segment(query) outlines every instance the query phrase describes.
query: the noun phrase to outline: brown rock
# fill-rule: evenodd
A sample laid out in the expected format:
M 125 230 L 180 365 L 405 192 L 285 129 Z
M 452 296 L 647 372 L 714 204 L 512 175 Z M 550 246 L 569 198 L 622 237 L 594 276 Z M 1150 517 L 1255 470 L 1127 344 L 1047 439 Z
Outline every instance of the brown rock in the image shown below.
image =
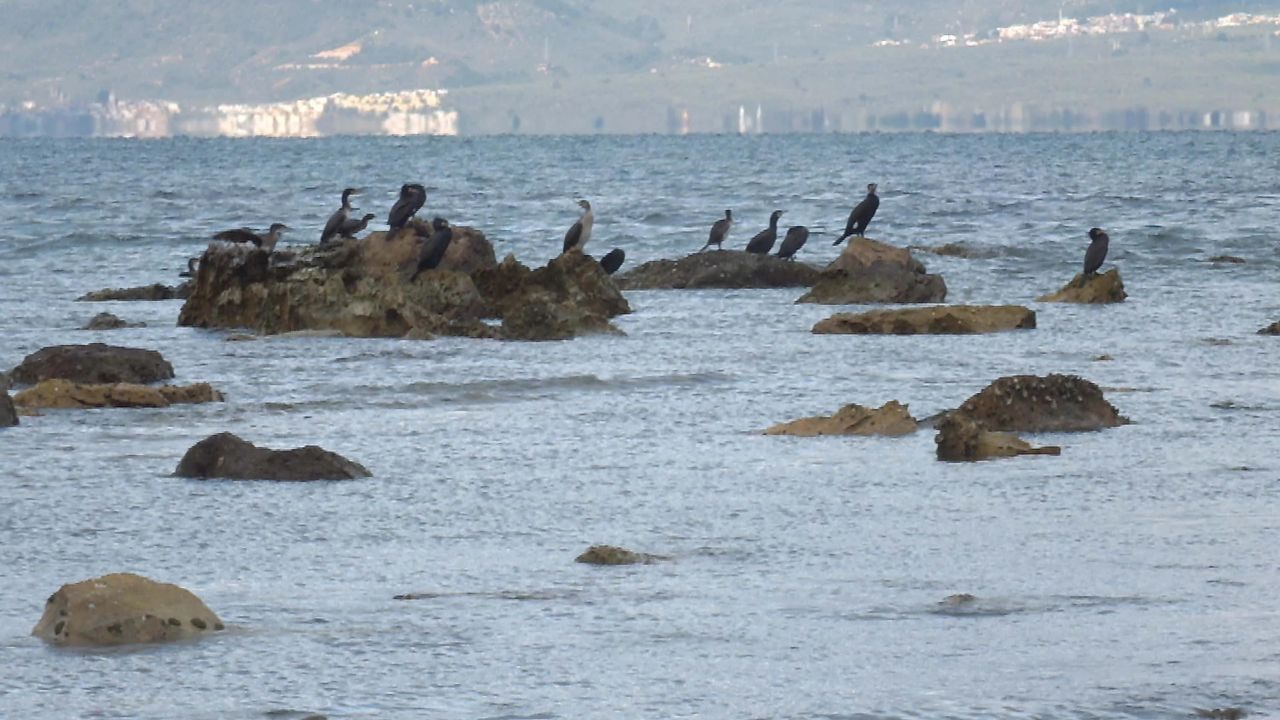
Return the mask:
M 63 586 L 47 599 L 43 615 L 32 631 L 32 635 L 52 644 L 70 646 L 103 646 L 180 640 L 222 630 L 224 624 L 201 600 L 189 591 L 176 585 L 161 583 L 130 573 L 115 573 Z
M 766 288 L 785 287 L 810 287 L 819 279 L 820 271 L 804 262 L 783 260 L 771 255 L 754 254 L 735 250 L 696 253 L 676 260 L 657 260 L 648 262 L 618 276 L 618 285 L 624 289 Z
M 82 329 L 89 330 L 108 330 L 135 327 L 145 327 L 145 323 L 130 323 L 125 321 L 111 313 L 103 312 L 94 316 Z
M 996 458 L 1035 454 L 1059 455 L 1062 448 L 1054 446 L 1036 448 L 1011 433 L 987 431 L 970 417 L 961 412 L 953 412 L 944 416 L 936 425 L 938 432 L 935 438 L 937 459 L 947 461 L 976 461 Z
M 994 431 L 1041 432 L 1085 431 L 1118 426 L 1128 422 L 1103 396 L 1101 389 L 1093 383 L 1073 375 L 1052 374 L 1047 376 L 1020 375 L 1000 378 L 964 402 L 957 411 L 973 419 L 984 429 Z
M 620 547 L 604 545 L 594 545 L 575 558 L 575 562 L 581 563 L 601 565 L 650 564 L 668 558 L 661 556 L 634 552 Z
M 1213 263 L 1232 264 L 1246 264 L 1247 260 L 1238 256 L 1226 255 L 1216 255 L 1208 259 L 1207 262 Z
M 386 242 L 386 232 L 379 231 L 358 242 L 359 262 L 368 268 L 397 269 L 410 272 L 416 265 L 423 243 L 433 232 L 429 223 L 414 218 L 403 230 L 399 231 L 393 242 Z M 438 268 L 468 274 L 497 265 L 493 245 L 480 230 L 464 226 L 452 226 L 452 240 Z
M 906 250 L 865 238 L 851 238 L 841 255 L 823 271 L 821 277 L 810 291 L 796 301 L 802 303 L 838 304 L 881 303 L 939 303 L 945 301 L 947 287 L 941 276 L 926 273 L 923 265 Z
M 82 384 L 60 379 L 43 380 L 36 385 L 17 394 L 13 400 L 18 406 L 29 409 L 75 409 L 96 408 L 167 407 L 173 404 L 220 402 L 225 398 L 207 383 L 202 383 L 185 386 L 149 386 L 123 383 L 109 384 Z
M 502 331 L 505 338 L 517 340 L 562 340 L 586 334 L 603 333 L 622 334 L 608 319 L 631 311 L 630 307 L 611 277 L 592 259 L 578 252 L 570 252 L 557 257 L 541 268 L 530 271 L 510 256 L 494 268 L 476 272 L 475 279 L 492 311 L 503 318 Z
M 841 313 L 820 321 L 813 327 L 812 332 L 819 334 L 965 334 L 986 333 L 1017 329 L 1036 328 L 1036 313 L 1022 306 L 1005 305 L 1001 306 L 945 306 L 880 310 L 861 313 Z
M 87 345 L 72 345 L 47 347 L 27 356 L 19 366 L 12 371 L 12 379 L 19 384 L 34 384 L 46 379 L 59 378 L 82 383 L 135 383 L 146 384 L 174 378 L 173 367 L 157 351 L 113 346 L 95 343 Z
M 891 401 L 878 408 L 869 408 L 855 404 L 843 406 L 834 416 L 820 416 L 800 419 L 772 426 L 764 431 L 764 435 L 780 435 L 806 437 L 832 435 L 874 435 L 899 436 L 913 433 L 919 424 L 909 413 L 907 406 L 895 401 Z
M 90 292 L 77 298 L 77 301 L 155 301 L 187 298 L 190 292 L 190 283 L 184 282 L 176 286 L 169 286 L 157 283 L 151 285 L 131 288 L 114 288 Z
M 175 471 L 176 476 L 203 479 L 212 478 L 274 480 L 284 481 L 339 480 L 369 477 L 370 473 L 366 468 L 337 454 L 312 445 L 301 448 L 281 451 L 258 447 L 227 431 L 202 440 L 187 451 Z
M 1057 292 L 1037 298 L 1038 302 L 1061 302 L 1095 304 L 1116 303 L 1124 301 L 1127 297 L 1118 269 L 1114 268 L 1104 273 L 1085 278 L 1082 274 L 1077 274 L 1069 283 Z
M 7 391 L 0 390 L 0 428 L 12 427 L 19 424 L 17 410 L 12 398 L 8 395 Z
M 1280 335 L 1280 321 L 1278 321 L 1258 331 L 1258 334 L 1269 335 Z

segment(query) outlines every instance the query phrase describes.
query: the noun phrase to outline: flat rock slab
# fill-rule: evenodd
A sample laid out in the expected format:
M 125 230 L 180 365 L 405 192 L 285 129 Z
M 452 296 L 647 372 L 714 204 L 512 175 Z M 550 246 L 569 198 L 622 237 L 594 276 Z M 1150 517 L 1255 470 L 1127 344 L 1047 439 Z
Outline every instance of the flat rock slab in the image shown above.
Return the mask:
M 1078 274 L 1059 291 L 1036 298 L 1040 302 L 1058 302 L 1092 304 L 1102 304 L 1123 302 L 1127 297 L 1118 269 L 1114 268 L 1104 273 L 1085 278 L 1082 274 Z
M 774 256 L 748 253 L 744 251 L 725 250 L 700 252 L 676 260 L 664 259 L 647 262 L 619 276 L 616 281 L 622 289 L 662 289 L 811 287 L 820 278 L 820 270 L 805 263 L 780 259 Z
M 575 562 L 588 564 L 605 565 L 649 564 L 670 558 L 663 556 L 640 553 L 614 546 L 602 545 L 594 545 L 575 558 Z
M 372 474 L 361 465 L 334 453 L 313 445 L 287 450 L 274 450 L 258 447 L 229 432 L 224 432 L 209 437 L 190 448 L 179 463 L 174 475 L 181 477 L 204 479 L 215 478 L 246 480 L 306 481 L 317 480 L 342 480 L 368 477 Z
M 1088 431 L 1118 426 L 1128 422 L 1104 397 L 1100 388 L 1094 383 L 1074 375 L 1053 374 L 1045 376 L 1020 375 L 1000 378 L 964 402 L 957 410 L 972 419 L 984 430 L 1018 432 L 1049 432 Z
M 151 285 L 129 288 L 115 288 L 93 291 L 79 297 L 76 301 L 155 301 L 177 299 L 186 299 L 190 293 L 190 283 L 184 282 L 175 286 L 169 286 L 157 283 Z
M 196 637 L 224 629 L 223 623 L 199 598 L 189 591 L 176 585 L 158 582 L 130 573 L 115 573 L 63 586 L 48 598 L 42 616 L 32 631 L 32 635 L 52 644 L 70 646 L 102 646 L 173 641 Z
M 940 275 L 927 273 L 924 266 L 907 250 L 866 238 L 852 238 L 839 257 L 823 270 L 821 276 L 808 293 L 798 299 L 797 303 L 836 304 L 887 303 L 939 303 L 945 301 L 947 291 L 945 282 Z
M 150 386 L 124 383 L 108 384 L 81 384 L 61 379 L 43 380 L 34 386 L 18 393 L 12 401 L 18 406 L 27 409 L 135 408 L 142 407 L 161 408 L 176 404 L 219 402 L 224 400 L 224 396 L 206 382 L 185 386 Z
M 975 420 L 960 412 L 953 412 L 944 416 L 936 425 L 938 432 L 935 438 L 937 459 L 945 461 L 976 461 L 1024 455 L 1059 455 L 1062 449 L 1057 446 L 1034 447 L 1012 433 L 984 430 Z
M 58 378 L 86 384 L 111 383 L 128 383 L 147 384 L 174 378 L 173 368 L 157 351 L 113 346 L 95 343 L 86 345 L 69 345 L 44 348 L 28 356 L 11 373 L 13 381 L 19 384 L 35 384 L 47 379 Z
M 811 332 L 818 334 L 970 334 L 987 333 L 1018 329 L 1032 329 L 1036 327 L 1036 315 L 1034 311 L 1022 306 L 1005 305 L 1001 306 L 952 306 L 909 308 L 873 311 L 862 313 L 840 313 L 816 323 Z
M 764 435 L 778 435 L 804 437 L 825 436 L 829 435 L 860 436 L 880 435 L 887 436 L 899 436 L 914 433 L 919 424 L 909 413 L 907 406 L 895 401 L 891 401 L 878 408 L 870 408 L 854 404 L 843 406 L 834 416 L 819 416 L 800 419 L 772 426 L 764 431 Z

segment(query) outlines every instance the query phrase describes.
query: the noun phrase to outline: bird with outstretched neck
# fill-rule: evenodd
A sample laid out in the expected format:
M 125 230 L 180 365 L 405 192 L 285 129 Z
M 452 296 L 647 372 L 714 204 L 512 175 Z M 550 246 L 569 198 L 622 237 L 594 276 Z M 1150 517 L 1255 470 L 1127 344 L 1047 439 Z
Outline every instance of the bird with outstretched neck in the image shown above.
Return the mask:
M 222 231 L 213 235 L 213 239 L 226 242 L 251 244 L 268 252 L 273 251 L 283 231 L 288 230 L 288 226 L 282 223 L 273 223 L 265 235 L 261 235 L 248 228 L 241 228 Z
M 772 250 L 777 238 L 777 225 L 780 218 L 785 212 L 781 210 L 776 210 L 770 215 L 769 226 L 754 236 L 748 243 L 746 247 L 746 252 L 756 254 L 767 254 Z
M 727 237 L 733 223 L 731 210 L 726 209 L 724 217 L 714 222 L 710 230 L 708 242 L 697 252 L 703 252 L 712 245 L 716 246 L 718 250 L 722 250 L 722 244 Z
M 867 186 L 867 195 L 850 213 L 844 232 L 832 245 L 839 245 L 847 238 L 854 235 L 863 236 L 868 225 L 875 215 L 880 203 L 877 193 L 877 183 L 872 183 Z

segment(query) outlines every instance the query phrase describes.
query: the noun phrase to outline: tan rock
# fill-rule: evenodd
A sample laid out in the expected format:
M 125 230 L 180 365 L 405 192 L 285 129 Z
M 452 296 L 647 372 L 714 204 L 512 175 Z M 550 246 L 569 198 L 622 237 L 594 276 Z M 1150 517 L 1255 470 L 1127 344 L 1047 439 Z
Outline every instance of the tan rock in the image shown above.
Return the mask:
M 874 435 L 899 436 L 913 433 L 919 425 L 909 413 L 907 406 L 895 401 L 891 401 L 878 408 L 869 408 L 855 404 L 843 406 L 834 416 L 819 416 L 795 420 L 770 427 L 762 434 L 807 437 L 833 435 Z
M 987 333 L 1017 329 L 1036 328 L 1036 313 L 1023 306 L 1006 305 L 1002 306 L 944 306 L 879 310 L 862 313 L 840 313 L 816 323 L 811 332 L 818 334 L 964 334 Z
M 14 403 L 20 407 L 34 409 L 65 409 L 149 407 L 160 408 L 176 404 L 219 402 L 225 398 L 207 383 L 200 383 L 186 386 L 150 386 L 124 383 L 108 384 L 81 384 L 59 378 L 43 381 L 32 387 L 18 393 L 14 398 Z
M 882 303 L 939 303 L 945 301 L 946 285 L 941 275 L 927 273 L 922 263 L 912 257 L 910 251 L 866 238 L 856 237 L 851 239 L 840 256 L 827 267 L 810 291 L 796 301 L 799 303 L 838 304 Z
M 180 640 L 225 629 L 223 623 L 197 596 L 177 585 L 161 583 L 130 573 L 115 573 L 63 586 L 48 598 L 43 614 L 31 634 L 55 645 L 80 646 L 103 646 Z
M 1127 296 L 1118 269 L 1114 268 L 1104 273 L 1085 278 L 1082 274 L 1078 274 L 1065 286 L 1057 292 L 1036 298 L 1040 302 L 1060 302 L 1094 304 L 1116 303 L 1124 301 Z
M 937 459 L 947 461 L 976 461 L 997 458 L 1039 454 L 1048 455 L 1059 455 L 1062 449 L 1056 446 L 1034 447 L 1011 433 L 987 431 L 970 417 L 960 412 L 953 412 L 944 416 L 936 425 L 938 432 L 935 438 Z
M 1280 335 L 1280 321 L 1276 321 L 1270 325 L 1258 331 L 1258 334 L 1269 335 Z
M 574 562 L 601 565 L 651 564 L 660 560 L 669 559 L 663 556 L 639 553 L 615 546 L 601 545 L 593 545 L 576 558 Z

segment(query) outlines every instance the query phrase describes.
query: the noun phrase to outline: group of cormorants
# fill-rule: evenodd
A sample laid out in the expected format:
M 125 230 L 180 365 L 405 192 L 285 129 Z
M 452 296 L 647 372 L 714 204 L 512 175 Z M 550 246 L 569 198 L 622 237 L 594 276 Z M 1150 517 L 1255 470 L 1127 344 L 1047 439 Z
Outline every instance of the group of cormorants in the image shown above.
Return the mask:
M 879 199 L 876 193 L 877 185 L 873 182 L 867 186 L 867 195 L 851 212 L 844 232 L 833 244 L 838 245 L 852 235 L 863 236 L 868 225 L 879 207 Z M 771 213 L 768 227 L 752 237 L 745 248 L 746 252 L 754 254 L 768 254 L 776 243 L 778 234 L 778 221 L 785 211 L 776 210 Z M 803 247 L 811 233 L 807 226 L 798 225 L 788 228 L 776 257 L 793 261 L 797 252 Z M 704 251 L 713 245 L 720 250 L 733 224 L 732 210 L 726 210 L 724 217 L 714 222 L 710 230 L 708 241 L 698 252 Z

